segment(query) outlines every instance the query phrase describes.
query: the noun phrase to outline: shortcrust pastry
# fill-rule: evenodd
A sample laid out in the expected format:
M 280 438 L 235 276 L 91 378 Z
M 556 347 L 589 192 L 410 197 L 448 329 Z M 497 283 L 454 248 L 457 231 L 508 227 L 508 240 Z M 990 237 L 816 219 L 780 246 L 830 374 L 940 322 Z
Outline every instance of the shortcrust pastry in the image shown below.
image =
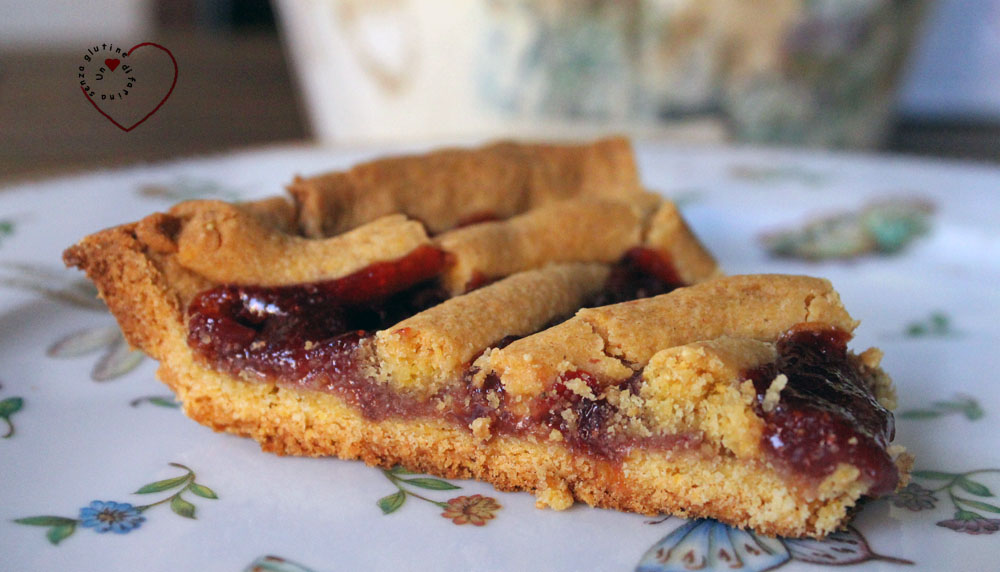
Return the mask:
M 769 275 L 724 277 L 670 202 L 642 190 L 627 141 L 609 139 L 582 146 L 502 144 L 375 161 L 338 173 L 293 182 L 290 197 L 238 204 L 198 200 L 87 237 L 65 252 L 66 263 L 85 270 L 118 320 L 129 342 L 160 361 L 159 377 L 174 389 L 188 416 L 215 429 L 252 437 L 275 454 L 328 455 L 442 475 L 483 479 L 503 490 L 532 490 L 540 505 L 563 509 L 578 500 L 597 506 L 641 512 L 711 517 L 769 534 L 822 536 L 842 526 L 859 498 L 891 492 L 906 478 L 907 458 L 892 447 L 894 391 L 874 348 L 855 356 L 845 346 L 855 326 L 828 281 L 808 277 Z

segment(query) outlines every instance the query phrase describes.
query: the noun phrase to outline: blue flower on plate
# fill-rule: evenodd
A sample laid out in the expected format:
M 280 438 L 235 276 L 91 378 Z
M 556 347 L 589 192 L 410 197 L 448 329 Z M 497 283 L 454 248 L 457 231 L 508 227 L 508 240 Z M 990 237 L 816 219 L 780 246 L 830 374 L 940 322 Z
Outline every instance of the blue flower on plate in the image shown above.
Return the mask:
M 112 501 L 95 501 L 91 502 L 89 506 L 80 509 L 80 522 L 81 526 L 94 528 L 96 532 L 103 533 L 111 531 L 120 534 L 125 534 L 138 527 L 145 521 L 145 517 L 141 516 L 140 511 L 128 503 L 119 503 Z

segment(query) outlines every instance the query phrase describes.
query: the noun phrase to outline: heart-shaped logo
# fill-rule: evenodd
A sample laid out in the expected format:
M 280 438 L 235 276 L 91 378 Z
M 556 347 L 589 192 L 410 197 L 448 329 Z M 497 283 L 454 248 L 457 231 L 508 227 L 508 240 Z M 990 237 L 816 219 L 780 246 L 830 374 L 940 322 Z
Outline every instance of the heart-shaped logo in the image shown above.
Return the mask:
M 88 54 L 98 55 L 102 51 L 120 54 L 121 58 L 108 58 L 103 61 L 107 69 L 93 70 L 86 65 L 80 66 L 81 88 L 85 96 L 98 112 L 123 131 L 128 132 L 147 120 L 162 107 L 172 93 L 177 83 L 178 71 L 177 62 L 170 50 L 156 43 L 144 42 L 136 45 L 124 52 L 110 44 L 100 44 L 88 50 Z M 93 61 L 89 56 L 85 56 L 86 63 Z M 157 57 L 158 53 L 164 54 L 167 58 Z M 138 60 L 135 54 L 142 51 Z

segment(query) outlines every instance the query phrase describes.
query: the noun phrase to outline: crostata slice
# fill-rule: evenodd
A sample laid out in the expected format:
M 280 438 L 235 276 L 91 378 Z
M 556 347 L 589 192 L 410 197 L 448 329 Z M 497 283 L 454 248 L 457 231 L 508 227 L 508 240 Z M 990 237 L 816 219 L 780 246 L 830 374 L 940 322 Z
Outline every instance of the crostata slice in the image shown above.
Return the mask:
M 501 489 L 534 491 L 539 505 L 563 509 L 578 500 L 597 506 L 641 512 L 711 517 L 769 534 L 822 536 L 842 526 L 858 498 L 891 492 L 906 478 L 907 456 L 892 446 L 894 393 L 875 348 L 856 355 L 845 346 L 855 326 L 828 281 L 808 277 L 769 275 L 724 277 L 670 202 L 641 188 L 627 141 L 614 139 L 578 146 L 504 144 L 374 161 L 348 171 L 293 182 L 290 200 L 279 198 L 239 204 L 197 200 L 87 237 L 64 253 L 67 264 L 86 270 L 132 344 L 161 362 L 158 376 L 174 389 L 188 416 L 214 429 L 252 437 L 268 452 L 297 455 L 329 455 L 446 476 L 482 478 Z

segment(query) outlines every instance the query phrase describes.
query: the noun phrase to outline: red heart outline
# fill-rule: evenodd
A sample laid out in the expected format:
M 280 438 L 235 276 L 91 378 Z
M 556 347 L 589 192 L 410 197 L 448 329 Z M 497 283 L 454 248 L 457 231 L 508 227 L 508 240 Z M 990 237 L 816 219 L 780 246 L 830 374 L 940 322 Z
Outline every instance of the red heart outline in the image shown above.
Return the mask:
M 170 50 L 158 44 L 151 42 L 144 42 L 134 46 L 127 51 L 125 55 L 131 55 L 134 50 L 145 46 L 149 46 L 157 48 L 163 51 L 169 56 L 174 68 L 174 75 L 172 83 L 167 93 L 153 109 L 143 117 L 135 123 L 128 127 L 123 126 L 99 107 L 89 95 L 84 87 L 80 87 L 85 96 L 99 113 L 105 117 L 115 125 L 127 133 L 151 117 L 164 104 L 171 94 L 177 82 L 178 72 L 178 68 L 176 60 Z

